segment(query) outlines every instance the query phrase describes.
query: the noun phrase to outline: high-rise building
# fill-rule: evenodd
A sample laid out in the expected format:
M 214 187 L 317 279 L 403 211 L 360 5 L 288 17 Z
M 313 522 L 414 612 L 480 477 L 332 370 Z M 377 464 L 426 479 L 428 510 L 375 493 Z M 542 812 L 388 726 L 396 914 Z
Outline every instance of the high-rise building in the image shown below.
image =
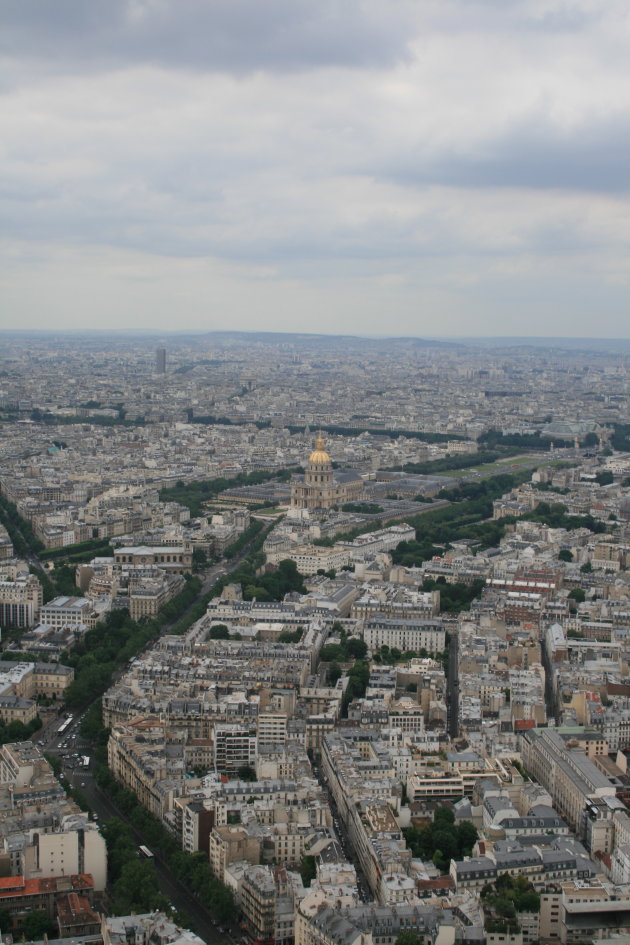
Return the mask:
M 166 349 L 162 347 L 156 349 L 156 371 L 161 374 L 166 372 Z

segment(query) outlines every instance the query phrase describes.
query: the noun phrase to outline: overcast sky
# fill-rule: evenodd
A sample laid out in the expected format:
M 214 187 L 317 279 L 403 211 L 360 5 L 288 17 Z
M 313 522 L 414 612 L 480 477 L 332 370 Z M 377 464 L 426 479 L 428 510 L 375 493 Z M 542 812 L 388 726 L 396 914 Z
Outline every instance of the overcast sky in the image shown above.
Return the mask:
M 254 329 L 420 335 L 528 335 L 630 337 L 630 3 L 626 0 L 1 0 L 0 14 L 3 49 L 0 167 L 2 255 L 0 327 L 36 328 Z

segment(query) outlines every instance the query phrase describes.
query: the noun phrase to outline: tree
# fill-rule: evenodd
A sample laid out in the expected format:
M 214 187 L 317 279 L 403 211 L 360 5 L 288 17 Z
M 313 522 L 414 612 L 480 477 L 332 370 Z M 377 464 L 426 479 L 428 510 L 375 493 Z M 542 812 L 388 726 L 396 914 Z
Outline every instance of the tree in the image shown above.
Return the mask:
M 561 549 L 558 555 L 559 560 L 566 562 L 570 562 L 574 561 L 572 552 L 568 549 Z
M 229 629 L 226 625 L 218 624 L 210 628 L 209 635 L 209 639 L 214 640 L 225 640 L 230 638 L 230 634 Z
M 495 909 L 498 914 L 499 915 L 505 918 L 514 918 L 516 914 L 516 910 L 513 902 L 507 898 L 498 898 L 495 902 Z
M 437 849 L 434 853 L 432 857 L 432 861 L 435 867 L 440 870 L 441 873 L 445 873 L 447 869 L 448 865 L 448 861 L 443 855 L 441 850 Z
M 457 828 L 457 836 L 460 856 L 471 855 L 474 846 L 478 838 L 478 834 L 476 829 L 470 821 L 462 821 Z
M 395 941 L 395 945 L 423 945 L 423 939 L 416 932 L 409 930 L 405 930 L 400 932 Z
M 348 656 L 354 659 L 364 659 L 368 651 L 368 647 L 364 640 L 354 637 L 347 640 L 346 649 Z
M 168 904 L 164 896 L 160 893 L 154 864 L 147 860 L 139 860 L 133 857 L 123 865 L 120 875 L 113 888 L 114 896 L 114 911 L 118 914 L 129 915 L 132 911 L 144 912 L 168 908 Z
M 433 821 L 436 829 L 445 827 L 446 826 L 452 826 L 455 821 L 455 816 L 453 810 L 449 807 L 445 806 L 441 806 L 435 809 Z
M 202 569 L 206 567 L 208 563 L 208 558 L 207 553 L 204 549 L 200 548 L 193 549 L 192 558 L 193 567 L 196 569 Z
M 278 642 L 285 643 L 299 643 L 302 637 L 303 633 L 302 629 L 299 628 L 293 631 L 287 630 L 282 631 L 278 636 Z
M 10 930 L 12 925 L 12 919 L 11 914 L 8 909 L 2 908 L 0 911 L 0 932 L 6 932 Z
M 581 603 L 585 601 L 586 597 L 585 591 L 581 588 L 575 588 L 569 592 L 568 598 L 577 602 L 577 603 Z
M 340 660 L 345 661 L 346 659 L 346 653 L 344 645 L 334 644 L 327 644 L 320 650 L 320 661 L 327 662 Z
M 44 935 L 52 934 L 54 931 L 54 926 L 47 913 L 40 911 L 33 911 L 23 920 L 22 927 L 26 939 L 31 940 L 42 939 Z
M 453 810 L 445 805 L 435 809 L 433 823 L 418 829 L 413 827 L 403 828 L 403 832 L 406 842 L 414 857 L 424 859 L 433 858 L 433 862 L 441 871 L 446 872 L 451 858 L 460 859 L 465 855 L 469 855 L 477 839 L 477 832 L 471 822 L 464 821 L 456 826 Z
M 311 855 L 306 855 L 302 857 L 300 868 L 300 873 L 304 887 L 309 887 L 313 879 L 315 879 L 317 874 L 316 863 L 316 858 Z
M 208 903 L 210 907 L 214 912 L 219 920 L 228 920 L 234 917 L 236 910 L 234 898 L 231 890 L 218 880 L 212 878 L 210 885 L 210 891 L 208 899 Z
M 256 781 L 256 772 L 254 768 L 249 765 L 241 765 L 237 770 L 237 775 L 239 779 L 243 781 L 252 782 Z
M 581 573 L 591 573 L 593 569 L 590 561 L 585 562 L 580 568 Z
M 517 904 L 518 911 L 525 912 L 530 912 L 535 913 L 540 911 L 540 895 L 533 889 L 525 892 L 520 895 Z
M 442 855 L 443 859 L 447 862 L 458 855 L 457 833 L 449 828 L 435 830 L 433 835 L 434 841 Z
M 342 716 L 346 719 L 348 707 L 353 700 L 362 698 L 365 694 L 369 678 L 369 665 L 364 661 L 358 659 L 348 673 L 348 683 L 342 701 Z
M 481 891 L 481 896 L 486 912 L 492 910 L 499 921 L 506 920 L 513 923 L 518 912 L 538 912 L 540 908 L 540 899 L 529 879 L 522 874 L 515 877 L 510 874 L 503 874 L 496 879 L 495 884 L 486 884 Z M 505 922 L 503 922 L 503 929 L 505 932 Z
M 243 597 L 247 600 L 253 600 L 254 598 L 258 601 L 264 602 L 272 600 L 271 596 L 265 588 L 261 586 L 257 586 L 253 584 L 247 584 L 243 591 Z
M 329 667 L 328 674 L 328 681 L 331 686 L 335 686 L 337 682 L 342 676 L 342 670 L 340 666 L 337 662 L 332 662 Z
M 75 595 L 77 591 L 77 587 L 75 578 L 76 568 L 70 564 L 57 564 L 54 569 L 53 576 L 54 581 L 59 592 L 66 595 L 71 596 Z

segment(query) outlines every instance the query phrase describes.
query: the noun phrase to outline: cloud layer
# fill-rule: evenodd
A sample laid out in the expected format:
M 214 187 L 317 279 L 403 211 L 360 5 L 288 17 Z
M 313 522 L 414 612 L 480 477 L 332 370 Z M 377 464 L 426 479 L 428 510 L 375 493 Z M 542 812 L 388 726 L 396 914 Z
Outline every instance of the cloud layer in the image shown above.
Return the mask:
M 625 2 L 591 0 L 321 0 L 66 0 L 6 0 L 2 9 L 6 81 L 2 93 L 4 151 L 0 180 L 5 246 L 2 280 L 4 327 L 83 326 L 88 310 L 101 327 L 222 327 L 313 330 L 315 318 L 322 330 L 438 334 L 557 334 L 629 336 L 630 92 L 628 56 L 630 10 Z

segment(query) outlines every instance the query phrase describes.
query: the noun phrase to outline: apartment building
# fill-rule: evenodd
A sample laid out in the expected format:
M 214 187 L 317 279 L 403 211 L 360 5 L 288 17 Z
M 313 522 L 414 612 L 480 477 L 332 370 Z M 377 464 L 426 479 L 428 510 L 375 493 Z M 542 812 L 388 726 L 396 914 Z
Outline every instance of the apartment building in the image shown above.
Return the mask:
M 13 545 L 8 532 L 4 525 L 0 524 L 0 561 L 6 560 L 12 558 L 14 553 Z
M 182 574 L 177 573 L 173 574 L 163 574 L 147 580 L 140 584 L 130 585 L 128 592 L 129 611 L 132 619 L 137 621 L 145 617 L 150 618 L 155 617 L 165 605 L 185 588 L 185 580 Z
M 381 905 L 368 903 L 353 907 L 336 909 L 333 901 L 325 902 L 311 917 L 297 915 L 295 945 L 393 945 L 401 932 L 413 932 L 422 945 L 454 945 L 456 938 L 456 926 L 452 913 L 438 906 L 419 904 Z
M 32 692 L 35 697 L 41 696 L 49 699 L 62 700 L 66 691 L 74 679 L 74 668 L 58 663 L 44 663 L 36 662 L 33 667 L 33 687 Z
M 27 575 L 11 580 L 0 580 L 0 626 L 22 628 L 33 627 L 38 621 L 43 601 L 43 589 L 38 579 L 33 575 Z
M 582 823 L 583 814 L 587 800 L 599 797 L 615 797 L 616 787 L 594 762 L 579 747 L 572 747 L 570 737 L 564 738 L 559 732 L 551 729 L 533 729 L 522 736 L 522 756 L 524 765 L 534 778 L 549 791 L 554 806 L 567 821 L 573 830 L 580 830 Z
M 78 872 L 92 875 L 95 891 L 104 891 L 107 883 L 107 855 L 105 841 L 95 824 L 82 822 L 73 829 L 35 834 L 32 845 L 26 852 L 24 859 L 26 866 L 25 875 L 30 877 L 63 876 Z
M 298 873 L 292 873 L 282 867 L 251 866 L 246 872 L 241 887 L 241 907 L 244 925 L 250 939 L 259 945 L 293 945 L 295 916 L 296 905 L 306 892 Z
M 348 550 L 353 556 L 363 557 L 368 554 L 392 550 L 403 541 L 414 541 L 416 536 L 415 528 L 405 523 L 401 523 L 387 528 L 371 532 L 357 537 L 351 541 L 337 541 L 335 547 Z
M 244 766 L 251 767 L 255 765 L 257 748 L 256 728 L 249 731 L 236 724 L 217 724 L 214 729 L 215 753 L 215 766 L 217 771 L 228 774 L 235 774 L 239 768 Z M 276 724 L 272 721 L 272 727 Z
M 0 661 L 0 692 L 5 695 L 14 695 L 29 700 L 33 700 L 39 697 L 62 699 L 65 692 L 74 679 L 74 669 L 59 663 L 24 662 Z
M 105 842 L 96 825 L 69 799 L 37 747 L 30 742 L 5 744 L 0 750 L 0 783 L 6 787 L 6 793 L 0 796 L 0 861 L 3 870 L 28 880 L 55 876 L 59 877 L 74 874 L 91 874 L 95 891 L 104 891 L 107 879 L 107 855 Z
M 183 929 L 172 921 L 171 917 L 161 912 L 155 911 L 147 914 L 136 914 L 124 916 L 103 916 L 100 929 L 103 945 L 205 945 L 204 941 L 191 931 Z
M 57 628 L 74 625 L 94 626 L 97 618 L 94 609 L 94 602 L 87 598 L 60 596 L 41 606 L 40 619 L 41 623 Z
M 139 718 L 131 723 L 113 728 L 108 741 L 108 766 L 117 780 L 136 794 L 140 802 L 152 813 L 161 820 L 172 807 L 174 796 L 180 793 L 185 774 L 183 744 L 168 744 L 166 729 L 157 717 L 149 718 Z
M 404 901 L 414 897 L 415 884 L 408 881 L 411 857 L 392 810 L 397 811 L 400 805 L 399 787 L 394 766 L 388 747 L 375 732 L 356 726 L 324 736 L 322 747 L 322 768 L 369 886 L 375 898 L 382 903 Z
M 569 943 L 587 943 L 602 937 L 604 933 L 620 932 L 630 927 L 630 890 L 628 886 L 617 886 L 598 878 L 589 880 L 572 880 L 558 884 L 541 895 L 540 916 L 540 945 L 549 945 L 556 942 L 565 945 Z
M 0 720 L 5 726 L 15 721 L 26 725 L 33 721 L 37 715 L 37 705 L 32 701 L 18 696 L 7 694 L 0 694 Z
M 209 841 L 209 860 L 213 874 L 222 881 L 226 867 L 237 861 L 246 861 L 254 865 L 260 863 L 261 849 L 260 841 L 256 838 L 251 836 L 246 830 L 239 826 L 227 825 L 220 825 L 214 827 L 210 834 Z
M 273 550 L 267 553 L 267 560 L 269 564 L 279 564 L 282 560 L 289 558 L 294 561 L 299 572 L 304 575 L 315 575 L 319 570 L 326 571 L 333 569 L 337 571 L 350 563 L 351 559 L 350 552 L 345 548 L 335 546 L 331 548 L 305 544 L 292 547 L 290 551 L 282 550 Z
M 9 914 L 12 928 L 19 926 L 30 913 L 38 911 L 45 912 L 51 920 L 55 918 L 57 901 L 71 893 L 78 893 L 92 903 L 94 894 L 94 883 L 90 874 L 75 874 L 64 876 L 26 879 L 22 876 L 0 877 L 0 908 Z
M 374 613 L 364 621 L 364 638 L 366 643 L 371 650 L 377 649 L 384 645 L 397 648 L 403 652 L 408 651 L 418 652 L 424 650 L 430 653 L 442 652 L 445 647 L 445 630 L 441 620 L 425 620 L 403 619 L 388 617 L 380 613 Z
M 353 602 L 350 612 L 350 616 L 355 619 L 364 619 L 378 613 L 381 617 L 411 619 L 418 618 L 428 620 L 438 615 L 440 607 L 440 591 L 421 592 L 388 584 L 377 586 L 370 586 Z
M 257 751 L 266 747 L 281 748 L 285 743 L 287 739 L 288 717 L 287 713 L 271 712 L 263 712 L 259 714 L 257 721 Z

